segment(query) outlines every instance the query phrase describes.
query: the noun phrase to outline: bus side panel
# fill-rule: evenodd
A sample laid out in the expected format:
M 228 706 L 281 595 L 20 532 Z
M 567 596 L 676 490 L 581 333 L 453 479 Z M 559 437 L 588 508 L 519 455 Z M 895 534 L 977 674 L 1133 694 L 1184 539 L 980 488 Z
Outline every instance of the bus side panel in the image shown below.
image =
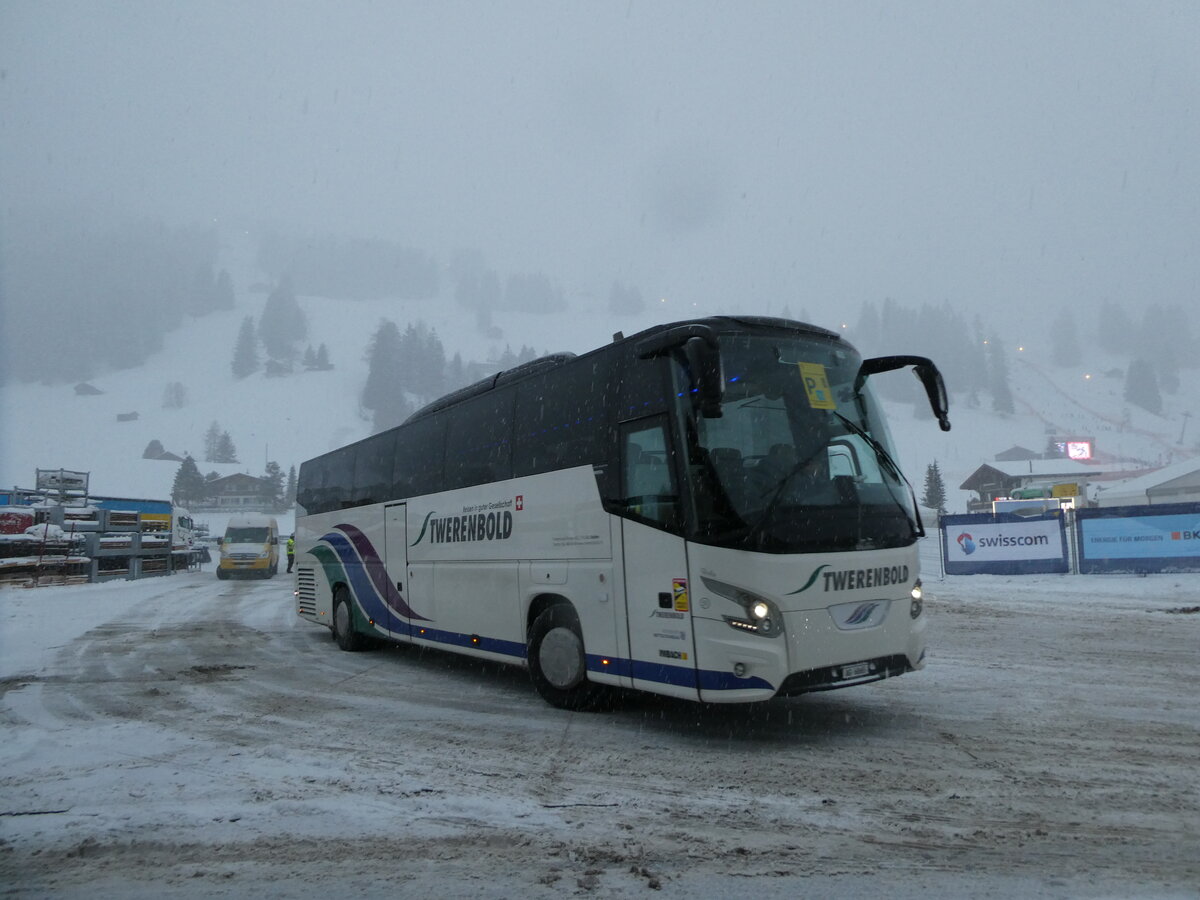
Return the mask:
M 335 558 L 332 551 L 319 540 L 334 525 L 336 513 L 307 516 L 298 507 L 296 518 L 295 568 L 298 612 L 302 617 L 327 627 L 332 627 L 332 581 L 337 578 Z
M 690 600 L 686 546 L 682 538 L 652 527 L 621 519 L 623 564 L 630 656 L 629 665 L 634 688 L 695 701 L 699 697 Z
M 612 540 L 608 514 L 604 512 L 591 466 L 576 468 L 408 499 L 408 571 L 413 637 L 458 651 L 521 663 L 526 653 L 526 610 L 536 597 L 549 594 L 563 597 L 579 611 L 589 653 L 595 640 L 598 654 L 617 648 L 615 614 L 607 610 L 594 622 L 593 606 L 604 606 L 597 596 L 608 591 L 611 580 Z
M 385 599 L 385 587 L 379 579 L 388 577 L 382 571 L 382 561 L 386 552 L 383 506 L 377 505 L 346 511 L 336 511 L 310 517 L 298 517 L 296 552 L 298 570 L 297 583 L 305 586 L 311 578 L 313 597 L 306 610 L 305 598 L 301 597 L 301 614 L 331 628 L 334 588 L 340 584 L 346 586 L 352 599 L 358 631 L 378 637 L 390 637 L 391 618 Z
M 627 648 L 619 583 L 614 582 L 614 561 L 599 559 L 578 560 L 534 560 L 522 565 L 521 582 L 522 608 L 526 609 L 539 597 L 549 594 L 565 598 L 577 613 L 587 656 L 589 679 L 598 683 L 630 686 Z M 612 527 L 606 522 L 605 531 Z
M 351 532 L 347 535 L 349 547 L 343 552 L 341 542 L 332 542 L 342 552 L 350 582 L 350 590 L 355 602 L 360 630 L 375 637 L 388 637 L 393 623 L 385 597 L 385 585 L 381 582 L 387 578 L 383 565 L 386 555 L 386 529 L 383 505 L 373 505 L 356 509 L 352 517 L 343 516 L 338 523 L 352 523 L 361 531 L 361 537 Z
M 441 561 L 434 565 L 434 588 L 432 602 L 420 605 L 422 613 L 432 619 L 435 640 L 453 646 L 499 654 L 513 661 L 524 659 L 525 650 L 518 591 L 518 562 L 514 560 L 481 560 L 477 561 Z

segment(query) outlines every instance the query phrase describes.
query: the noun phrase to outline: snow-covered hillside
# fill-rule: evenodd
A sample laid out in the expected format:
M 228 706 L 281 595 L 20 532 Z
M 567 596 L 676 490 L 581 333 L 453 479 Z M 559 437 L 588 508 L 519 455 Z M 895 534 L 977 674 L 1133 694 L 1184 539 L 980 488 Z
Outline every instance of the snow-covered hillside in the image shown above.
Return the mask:
M 367 435 L 371 424 L 357 403 L 366 377 L 365 352 L 370 336 L 384 317 L 404 326 L 421 320 L 439 333 L 448 357 L 460 352 L 465 361 L 487 362 L 527 345 L 540 352 L 583 352 L 607 342 L 618 329 L 628 334 L 657 323 L 719 313 L 780 314 L 786 301 L 754 308 L 744 302 L 707 307 L 656 298 L 640 316 L 612 316 L 600 298 L 568 294 L 569 312 L 551 316 L 499 312 L 493 318 L 503 337 L 486 337 L 450 298 L 421 302 L 327 300 L 301 296 L 311 345 L 326 344 L 334 369 L 269 378 L 261 371 L 237 381 L 230 368 L 236 334 L 245 315 L 260 315 L 266 294 L 249 287 L 265 280 L 254 268 L 248 246 L 232 245 L 225 260 L 238 288 L 238 308 L 193 321 L 167 338 L 165 349 L 140 368 L 97 376 L 91 382 L 102 394 L 76 396 L 73 384 L 9 384 L 0 390 L 0 486 L 32 486 L 36 467 L 90 471 L 92 493 L 151 498 L 168 497 L 178 463 L 141 458 L 146 445 L 156 438 L 171 453 L 194 455 L 202 471 L 262 473 L 268 459 L 287 469 L 314 455 Z M 968 495 L 956 487 L 980 465 L 1014 444 L 1041 451 L 1050 433 L 1094 437 L 1098 453 L 1159 465 L 1196 454 L 1200 425 L 1184 418 L 1200 411 L 1200 392 L 1186 376 L 1178 395 L 1164 395 L 1164 415 L 1154 416 L 1123 401 L 1122 359 L 1090 357 L 1087 369 L 1055 368 L 1051 339 L 1027 341 L 1017 335 L 1005 336 L 1016 413 L 996 415 L 985 393 L 974 409 L 952 383 L 951 433 L 942 433 L 924 411 L 893 403 L 891 425 L 904 468 L 920 494 L 926 466 L 936 459 L 943 472 L 951 511 L 965 511 Z M 204 434 L 214 421 L 232 436 L 241 463 L 225 465 L 203 462 Z M 184 384 L 187 403 L 180 409 L 163 408 L 164 389 L 171 381 Z M 896 345 L 880 351 L 902 353 L 912 349 Z M 136 420 L 118 421 L 118 415 L 137 412 Z

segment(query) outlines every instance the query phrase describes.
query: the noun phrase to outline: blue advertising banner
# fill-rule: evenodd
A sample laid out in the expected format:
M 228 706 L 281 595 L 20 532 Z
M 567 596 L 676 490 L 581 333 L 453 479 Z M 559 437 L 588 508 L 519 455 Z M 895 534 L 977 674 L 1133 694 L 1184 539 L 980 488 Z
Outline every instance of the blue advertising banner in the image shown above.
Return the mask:
M 946 571 L 947 575 L 1067 573 L 1069 568 L 1065 523 L 1062 514 L 1055 512 L 1043 515 L 1027 516 L 1003 513 L 943 516 L 940 522 Z
M 1075 514 L 1079 553 L 1079 570 L 1081 574 L 1177 571 L 1200 571 L 1200 503 L 1082 509 Z

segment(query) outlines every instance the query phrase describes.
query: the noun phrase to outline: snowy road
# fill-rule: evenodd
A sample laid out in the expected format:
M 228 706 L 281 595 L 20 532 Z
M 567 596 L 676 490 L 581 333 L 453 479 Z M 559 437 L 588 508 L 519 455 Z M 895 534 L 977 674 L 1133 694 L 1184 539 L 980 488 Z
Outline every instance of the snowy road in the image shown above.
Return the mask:
M 548 707 L 535 695 L 524 672 L 411 648 L 342 654 L 325 631 L 294 616 L 290 580 L 221 583 L 207 572 L 115 584 L 0 592 L 0 667 L 4 739 L 0 757 L 0 884 L 8 896 L 103 897 L 206 896 L 551 896 L 798 897 L 890 896 L 1194 897 L 1200 894 L 1200 695 L 1194 687 L 1200 644 L 1200 576 L 967 578 L 928 581 L 933 655 L 927 670 L 891 681 L 745 708 L 708 707 L 637 696 L 612 713 L 571 714 Z

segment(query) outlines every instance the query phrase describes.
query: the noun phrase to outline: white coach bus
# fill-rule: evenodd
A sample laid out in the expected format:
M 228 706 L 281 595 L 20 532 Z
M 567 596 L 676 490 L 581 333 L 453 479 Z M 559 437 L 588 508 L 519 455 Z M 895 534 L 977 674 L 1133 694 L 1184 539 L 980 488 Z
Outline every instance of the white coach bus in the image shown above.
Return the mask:
M 404 424 L 303 463 L 298 476 L 296 545 L 298 615 L 330 628 L 340 648 L 354 651 L 373 639 L 419 644 L 528 667 L 538 693 L 554 706 L 573 709 L 593 707 L 609 685 L 705 702 L 745 702 L 865 683 L 923 668 L 925 633 L 916 541 L 923 533 L 912 489 L 893 460 L 888 432 L 867 380 L 875 373 L 912 366 L 944 431 L 949 429 L 946 390 L 936 366 L 924 357 L 896 356 L 866 360 L 832 331 L 785 320 L 756 317 L 716 317 L 652 328 L 580 356 L 562 353 L 519 366 L 446 396 L 412 415 Z

